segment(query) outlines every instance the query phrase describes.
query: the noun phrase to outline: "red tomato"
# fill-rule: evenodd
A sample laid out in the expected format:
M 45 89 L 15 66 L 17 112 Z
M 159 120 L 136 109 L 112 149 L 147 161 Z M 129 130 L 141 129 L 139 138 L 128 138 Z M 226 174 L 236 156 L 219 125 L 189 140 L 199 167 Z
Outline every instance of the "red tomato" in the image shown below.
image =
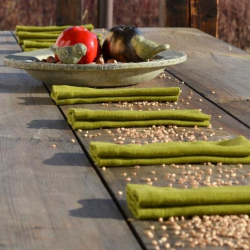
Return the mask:
M 86 64 L 90 63 L 94 61 L 99 57 L 101 53 L 101 49 L 98 38 L 95 34 L 86 29 L 86 28 L 78 26 L 74 26 L 64 30 L 58 37 L 55 45 L 59 47 L 69 46 L 73 46 L 77 43 L 82 43 L 87 47 L 87 51 L 86 53 L 81 59 L 78 63 L 79 64 Z M 58 62 L 59 60 L 55 54 L 55 57 Z

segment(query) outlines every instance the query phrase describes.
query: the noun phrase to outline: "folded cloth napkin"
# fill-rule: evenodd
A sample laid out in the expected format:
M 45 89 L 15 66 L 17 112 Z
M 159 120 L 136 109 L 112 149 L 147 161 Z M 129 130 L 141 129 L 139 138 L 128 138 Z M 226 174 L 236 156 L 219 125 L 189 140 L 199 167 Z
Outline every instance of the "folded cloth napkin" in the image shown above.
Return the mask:
M 203 187 L 191 189 L 180 189 L 168 187 L 157 187 L 143 184 L 127 184 L 126 189 L 126 198 L 128 206 L 136 218 L 141 219 L 150 219 L 167 218 L 172 216 L 213 215 L 245 214 L 250 214 L 250 186 L 237 186 L 215 187 Z
M 198 110 L 166 110 L 144 111 L 136 111 L 124 110 L 118 111 L 96 110 L 69 108 L 67 114 L 67 122 L 71 125 L 73 129 L 95 129 L 105 127 L 113 128 L 120 127 L 129 127 L 138 126 L 142 127 L 156 125 L 166 125 L 189 126 L 209 126 L 209 115 L 204 114 Z
M 24 40 L 34 40 L 39 41 L 39 39 L 54 39 L 56 40 L 63 30 L 72 26 L 73 25 L 59 26 L 45 26 L 41 27 L 31 26 L 25 26 L 17 25 L 16 28 L 16 36 L 17 34 L 19 44 L 23 44 Z M 88 24 L 84 25 L 79 25 L 83 27 L 84 27 L 89 30 L 93 30 L 94 26 L 91 24 Z
M 214 162 L 216 163 L 221 162 L 227 164 L 236 164 L 240 163 L 245 164 L 250 164 L 250 141 L 242 136 L 233 139 L 220 141 L 207 141 L 185 142 L 152 143 L 144 145 L 131 144 L 123 145 L 118 145 L 114 143 L 98 142 L 90 142 L 90 155 L 99 167 L 106 166 L 122 166 L 145 165 L 176 164 Z
M 53 38 L 49 39 L 49 38 L 42 39 L 38 38 L 38 39 L 33 38 L 35 39 L 30 40 L 32 39 L 25 39 L 24 42 L 35 42 L 39 43 L 42 42 L 40 43 L 46 42 L 47 43 L 51 43 L 55 44 L 56 40 L 57 39 Z
M 18 40 L 19 44 L 23 44 L 24 40 L 32 40 L 34 39 L 39 41 L 39 39 L 54 39 L 56 40 L 60 34 L 61 33 L 54 33 L 38 32 L 29 32 L 21 31 L 19 32 L 18 33 Z
M 160 88 L 133 88 L 111 89 L 99 89 L 84 87 L 78 87 L 62 85 L 54 85 L 52 88 L 51 98 L 55 101 L 57 105 L 66 105 L 80 103 L 87 103 L 110 102 L 116 102 L 123 101 L 121 102 L 144 101 L 167 101 L 172 102 L 177 101 L 180 93 L 180 88 L 176 87 Z
M 24 50 L 30 48 L 38 48 L 36 49 L 40 48 L 38 49 L 43 48 L 49 48 L 49 46 L 55 44 L 55 42 L 38 42 L 34 41 L 24 40 L 23 45 Z
M 62 31 L 66 29 L 67 28 L 71 27 L 73 25 L 57 26 L 44 26 L 40 27 L 36 26 L 29 26 L 17 25 L 16 28 L 16 33 L 20 31 L 37 32 L 41 32 L 58 31 Z M 88 24 L 84 25 L 80 25 L 78 26 L 82 26 L 89 30 L 93 30 L 94 26 L 91 24 Z
M 24 52 L 26 52 L 38 50 L 39 49 L 38 48 L 26 48 L 24 46 L 20 46 L 22 47 Z M 40 49 L 43 49 L 44 48 L 39 48 Z M 45 47 L 44 50 L 45 49 L 46 49 Z

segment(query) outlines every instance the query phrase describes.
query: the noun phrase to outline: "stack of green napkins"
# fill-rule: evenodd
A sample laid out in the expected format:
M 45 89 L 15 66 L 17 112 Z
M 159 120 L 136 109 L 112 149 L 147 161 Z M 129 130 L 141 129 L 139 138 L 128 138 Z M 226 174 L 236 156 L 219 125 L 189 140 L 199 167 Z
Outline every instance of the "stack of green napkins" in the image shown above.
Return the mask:
M 47 40 L 53 41 L 55 42 L 58 37 L 59 36 L 61 32 L 52 33 L 48 32 L 31 32 L 21 31 L 17 33 L 18 39 L 19 44 L 24 44 L 25 41 L 35 41 L 40 42 L 41 38 L 42 40 L 42 42 L 47 42 Z
M 120 111 L 94 110 L 85 109 L 69 108 L 67 114 L 67 122 L 71 125 L 73 129 L 94 129 L 103 128 L 132 127 L 142 127 L 156 125 L 166 125 L 189 126 L 207 126 L 210 124 L 209 120 L 210 116 L 202 113 L 201 111 L 189 109 L 190 110 L 166 110 L 144 111 L 118 110 Z
M 148 185 L 132 184 L 127 184 L 126 191 L 126 197 L 128 206 L 136 218 L 141 219 L 150 219 L 167 218 L 172 216 L 213 215 L 250 214 L 250 186 L 238 186 L 216 187 L 203 187 L 191 189 L 180 189 L 168 187 L 157 187 Z
M 55 44 L 55 41 L 48 41 L 42 42 L 44 41 L 35 42 L 37 41 L 24 40 L 23 43 L 23 47 L 24 51 L 32 51 L 38 49 L 40 49 L 49 48 L 50 46 Z
M 242 136 L 233 139 L 220 141 L 207 141 L 185 142 L 152 143 L 144 145 L 129 144 L 125 145 L 118 145 L 114 143 L 98 142 L 91 141 L 90 146 L 90 155 L 99 167 L 106 166 L 124 166 L 145 165 L 176 164 L 214 162 L 216 163 L 221 162 L 227 164 L 236 164 L 240 163 L 245 164 L 250 164 L 250 141 Z
M 16 33 L 21 32 L 19 31 L 34 32 L 61 32 L 67 28 L 71 27 L 73 25 L 56 26 L 33 26 L 17 25 L 16 28 Z M 78 26 L 82 26 L 90 30 L 92 30 L 94 28 L 92 24 L 88 24 L 84 25 L 80 25 Z
M 65 105 L 85 103 L 113 102 L 121 102 L 144 101 L 158 101 L 173 102 L 177 101 L 180 93 L 180 88 L 176 87 L 160 88 L 131 88 L 109 89 L 99 89 L 84 87 L 78 87 L 63 85 L 55 85 L 52 87 L 51 98 L 55 101 L 57 105 Z
M 22 44 L 24 51 L 30 51 L 38 49 L 47 48 L 51 45 L 48 44 L 55 44 L 56 40 L 61 33 L 61 32 L 67 28 L 72 26 L 73 25 L 57 26 L 44 26 L 40 27 L 34 26 L 27 26 L 17 25 L 16 28 L 16 35 L 18 39 L 19 44 Z M 88 24 L 84 25 L 80 25 L 90 30 L 94 28 L 92 24 Z M 27 43 L 26 41 L 30 42 L 34 42 L 33 44 Z

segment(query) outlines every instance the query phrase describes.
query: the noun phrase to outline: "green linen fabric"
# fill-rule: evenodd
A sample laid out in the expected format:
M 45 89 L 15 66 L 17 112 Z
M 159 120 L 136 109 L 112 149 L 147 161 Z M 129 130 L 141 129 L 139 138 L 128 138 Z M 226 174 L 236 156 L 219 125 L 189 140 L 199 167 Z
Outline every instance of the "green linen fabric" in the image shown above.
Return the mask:
M 69 108 L 67 114 L 67 122 L 71 125 L 73 129 L 96 129 L 106 127 L 110 128 L 123 127 L 142 127 L 156 125 L 166 125 L 189 126 L 209 126 L 210 122 L 209 121 L 210 118 L 209 115 L 204 114 L 200 111 L 195 109 L 183 110 L 168 110 L 146 111 L 124 110 L 118 111 L 96 110 Z
M 34 42 L 41 43 L 39 42 L 43 43 L 43 42 L 55 44 L 56 40 L 55 38 L 50 38 L 52 39 L 47 38 L 43 39 L 38 39 L 40 38 L 36 39 L 35 38 L 33 39 L 25 39 L 24 41 L 30 42 Z
M 52 88 L 51 96 L 57 105 L 62 105 L 79 104 L 88 103 L 111 102 L 117 102 L 148 101 L 166 101 L 173 102 L 177 101 L 180 93 L 180 88 L 176 87 L 160 88 L 133 88 L 111 89 L 99 89 L 84 87 L 79 87 L 63 85 L 53 85 Z
M 40 48 L 38 49 L 43 48 L 50 48 L 48 47 L 56 43 L 52 42 L 38 42 L 34 41 L 24 40 L 23 45 L 24 50 L 30 48 L 38 48 L 36 49 Z
M 38 50 L 38 48 L 25 48 L 22 46 L 24 52 L 26 52 Z M 41 47 L 40 49 L 42 49 Z M 45 49 L 45 48 L 44 47 L 44 49 Z
M 23 51 L 27 52 L 28 51 L 32 51 L 40 49 L 46 49 L 50 47 L 48 46 L 55 44 L 56 40 L 57 39 L 35 39 L 29 40 L 31 39 L 27 39 L 25 40 L 24 40 L 22 45 Z
M 18 32 L 18 40 L 19 44 L 23 44 L 24 40 L 30 40 L 37 39 L 35 40 L 42 39 L 57 39 L 60 34 L 61 33 L 55 33 L 39 32 L 31 32 L 22 31 Z
M 245 164 L 250 164 L 250 141 L 243 136 L 239 136 L 230 140 L 216 141 L 207 141 L 185 142 L 152 143 L 144 145 L 131 144 L 123 145 L 118 145 L 114 143 L 98 142 L 90 142 L 90 155 L 98 167 L 107 166 L 105 167 L 122 166 L 147 165 L 174 164 L 198 163 L 211 162 L 217 163 L 220 162 L 227 164 L 236 164 L 240 163 Z
M 41 32 L 58 31 L 62 31 L 66 29 L 67 28 L 71 27 L 73 25 L 57 26 L 40 26 L 42 27 L 34 26 L 29 26 L 17 25 L 16 28 L 16 33 L 20 31 L 37 32 Z M 87 24 L 85 25 L 80 25 L 78 26 L 82 26 L 88 29 L 89 30 L 93 30 L 94 26 L 91 24 Z
M 48 39 L 52 39 L 56 40 L 62 31 L 74 25 L 56 26 L 43 26 L 39 27 L 35 26 L 27 26 L 17 25 L 16 28 L 16 35 L 18 39 L 18 44 L 23 44 L 25 40 L 30 40 L 39 42 L 41 40 Z M 91 31 L 95 27 L 91 24 L 88 24 L 84 25 L 79 25 Z M 33 47 L 31 48 L 35 48 L 37 47 Z
M 167 187 L 157 187 L 143 184 L 127 184 L 126 189 L 126 198 L 129 209 L 130 209 L 135 217 L 139 219 L 150 219 L 167 218 L 172 216 L 213 215 L 245 214 L 250 214 L 250 186 L 237 186 L 215 187 L 204 187 L 189 189 L 182 189 Z

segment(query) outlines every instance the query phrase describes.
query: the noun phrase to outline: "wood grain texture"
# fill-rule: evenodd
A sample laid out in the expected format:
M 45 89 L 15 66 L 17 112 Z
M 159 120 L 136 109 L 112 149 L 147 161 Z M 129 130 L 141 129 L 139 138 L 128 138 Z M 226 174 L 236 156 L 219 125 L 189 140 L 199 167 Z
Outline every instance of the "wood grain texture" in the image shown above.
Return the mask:
M 202 95 L 216 103 L 222 103 L 249 99 L 250 95 L 249 79 L 250 63 L 250 57 L 248 53 L 223 42 L 209 35 L 195 29 L 186 29 L 182 28 L 178 29 L 167 29 L 165 30 L 161 28 L 153 30 L 144 28 L 142 31 L 149 40 L 155 38 L 158 42 L 171 44 L 171 49 L 181 51 L 187 54 L 187 61 L 179 65 L 171 66 L 167 68 L 171 73 L 177 76 Z
M 163 167 L 158 165 L 142 166 L 138 169 L 133 166 L 115 167 L 110 168 L 106 167 L 106 169 L 98 168 L 97 169 L 106 181 L 134 229 L 140 237 L 147 249 L 154 249 L 153 240 L 159 242 L 165 234 L 169 234 L 168 241 L 173 248 L 177 242 L 181 241 L 185 243 L 187 250 L 190 244 L 179 237 L 170 226 L 166 230 L 162 229 L 161 225 L 166 225 L 159 222 L 150 220 L 144 221 L 135 220 L 133 216 L 127 207 L 125 193 L 125 189 L 128 182 L 126 178 L 130 178 L 131 183 L 147 184 L 146 178 L 150 178 L 154 186 L 166 186 L 172 184 L 173 187 L 184 188 L 185 186 L 191 187 L 192 179 L 196 179 L 197 172 L 203 172 L 200 180 L 197 179 L 201 186 L 206 186 L 204 183 L 208 175 L 207 172 L 210 167 L 206 165 L 194 164 L 199 170 L 192 170 L 187 163 L 178 168 L 171 166 L 167 166 Z M 184 128 L 187 133 L 194 134 L 196 138 L 202 140 L 204 134 L 210 140 L 218 140 L 243 135 L 250 139 L 250 130 L 225 112 L 208 101 L 170 74 L 166 74 L 166 78 L 157 78 L 149 82 L 134 86 L 131 88 L 152 87 L 162 87 L 177 86 L 181 88 L 182 92 L 178 103 L 168 107 L 160 106 L 160 109 L 184 108 L 193 109 L 191 108 L 202 109 L 203 113 L 211 114 L 211 118 L 212 128 L 200 128 L 196 130 L 193 128 Z M 98 130 L 80 131 L 76 131 L 78 137 L 88 152 L 90 142 L 94 141 L 117 142 L 113 139 L 120 137 L 125 137 L 124 143 L 130 143 L 134 138 L 127 136 L 125 129 L 124 132 L 115 129 L 104 128 Z M 223 165 L 221 168 L 223 172 L 221 179 L 227 181 L 231 181 L 243 185 L 250 184 L 250 178 L 248 175 L 250 172 L 250 165 L 244 165 L 241 169 L 234 165 Z M 66 116 L 67 109 L 71 107 L 108 110 L 131 109 L 125 105 L 120 107 L 113 103 L 105 105 L 99 104 L 87 104 L 63 106 L 60 107 Z M 220 174 L 215 166 L 210 177 L 212 182 L 217 182 Z M 153 231 L 154 238 L 149 238 L 145 233 L 153 224 L 155 229 Z M 227 176 L 227 171 L 231 171 L 236 167 L 236 177 Z M 190 178 L 186 183 L 180 183 L 179 180 L 187 175 L 188 171 Z M 145 106 L 134 103 L 133 109 L 148 109 Z M 135 128 L 139 135 L 144 135 L 143 128 Z M 140 136 L 136 140 L 142 143 L 146 140 L 150 142 L 150 139 L 144 139 Z M 183 128 L 177 128 L 176 133 L 181 135 Z M 165 177 L 169 174 L 175 176 L 172 180 Z M 151 109 L 158 109 L 159 106 L 150 106 Z M 159 243 L 160 249 L 164 249 L 164 246 Z M 178 136 L 175 138 L 171 136 L 172 140 L 178 140 Z M 186 219 L 183 223 L 187 223 L 190 220 Z M 226 249 L 226 247 L 222 247 L 219 249 Z M 118 194 L 122 191 L 122 195 Z
M 56 25 L 77 25 L 82 24 L 82 0 L 57 0 L 56 7 Z
M 223 53 L 233 55 L 233 54 L 242 55 L 250 55 L 242 50 L 234 46 L 217 39 L 216 38 L 197 29 L 193 28 L 155 28 L 141 27 L 140 29 L 145 36 L 149 39 L 151 39 L 160 43 L 170 43 L 170 49 L 182 51 L 188 54 L 192 52 L 202 53 L 206 52 L 207 53 Z
M 248 98 L 247 100 L 237 101 L 236 102 L 220 103 L 220 107 L 221 107 L 228 112 L 237 119 L 241 121 L 243 123 L 250 128 L 250 101 Z
M 204 69 L 203 73 L 208 79 L 212 78 L 215 83 L 217 83 L 217 76 L 211 76 L 210 72 L 206 71 L 204 64 L 205 56 L 211 52 L 212 48 L 217 53 L 227 53 L 231 56 L 236 56 L 245 57 L 246 54 L 240 50 L 235 49 L 229 50 L 228 44 L 223 43 L 208 35 L 195 29 L 161 29 L 145 28 L 141 30 L 150 39 L 164 43 L 169 42 L 173 49 L 184 51 L 190 56 L 185 64 L 192 66 L 183 76 L 180 69 L 184 64 L 168 67 L 169 74 L 167 73 L 166 78 L 157 78 L 149 82 L 134 86 L 134 88 L 147 87 L 157 87 L 179 86 L 182 92 L 178 103 L 160 107 L 168 109 L 177 108 L 201 108 L 203 112 L 211 115 L 212 128 L 184 128 L 187 135 L 194 135 L 198 139 L 203 139 L 204 134 L 208 140 L 216 140 L 234 137 L 238 135 L 243 135 L 250 139 L 250 130 L 240 122 L 233 118 L 231 114 L 220 108 L 221 101 L 216 103 L 207 97 L 209 92 L 209 88 L 201 87 L 204 77 L 202 74 L 196 77 L 192 76 Z M 220 177 L 226 184 L 229 180 L 232 185 L 243 185 L 250 184 L 250 165 L 245 165 L 241 168 L 235 165 L 224 165 L 220 166 L 202 165 L 195 165 L 196 169 L 192 169 L 192 166 L 185 164 L 178 168 L 171 166 L 145 166 L 137 169 L 133 166 L 114 168 L 98 169 L 93 165 L 98 172 L 102 177 L 111 191 L 112 195 L 116 200 L 128 219 L 131 226 L 139 236 L 144 245 L 148 249 L 156 249 L 153 240 L 159 242 L 166 232 L 169 236 L 168 241 L 174 249 L 177 242 L 182 241 L 181 237 L 175 234 L 175 230 L 169 226 L 165 231 L 159 221 L 135 221 L 126 204 L 125 189 L 127 182 L 126 178 L 131 178 L 131 183 L 137 183 L 146 184 L 146 178 L 151 178 L 153 185 L 164 186 L 172 184 L 172 186 L 181 188 L 190 187 L 193 179 L 198 180 L 200 186 L 205 186 L 206 177 L 210 176 L 212 182 L 217 182 Z M 62 223 L 61 218 L 66 225 L 70 225 L 75 228 L 80 229 L 79 220 L 73 222 L 66 219 L 67 217 L 61 217 L 53 211 L 52 206 L 60 207 L 58 204 L 68 208 L 72 201 L 72 190 L 79 190 L 73 186 L 79 184 L 78 182 L 65 185 L 68 176 L 76 181 L 79 177 L 79 171 L 77 176 L 73 174 L 73 170 L 82 170 L 82 167 L 77 168 L 72 161 L 83 161 L 82 157 L 72 159 L 72 152 L 68 149 L 76 145 L 78 151 L 78 145 L 71 142 L 66 129 L 60 127 L 66 124 L 61 120 L 55 123 L 47 122 L 41 124 L 49 127 L 47 128 L 52 131 L 63 132 L 57 136 L 44 134 L 50 138 L 42 142 L 38 143 L 41 156 L 49 154 L 40 168 L 36 161 L 40 162 L 40 158 L 36 159 L 32 158 L 32 163 L 35 162 L 37 166 L 38 171 L 22 168 L 14 168 L 12 172 L 23 169 L 28 173 L 44 177 L 35 181 L 34 182 L 33 190 L 39 182 L 39 194 L 34 196 L 41 196 L 41 202 L 49 213 L 49 226 L 53 225 L 53 231 L 57 238 L 65 244 L 63 230 L 60 230 Z M 115 142 L 114 138 L 121 136 L 125 138 L 124 143 L 129 143 L 133 139 L 125 134 L 125 130 L 105 129 L 86 131 L 75 131 L 78 139 L 80 143 L 87 152 L 91 141 L 98 141 Z M 92 211 L 95 213 L 96 203 L 106 204 L 106 198 L 89 194 L 89 191 L 94 187 L 90 184 L 83 187 L 86 188 L 87 204 L 79 196 L 83 194 L 73 196 L 75 203 L 73 208 L 68 209 L 70 213 L 79 219 L 77 215 L 81 213 L 82 217 L 93 218 Z M 77 107 L 108 110 L 129 109 L 130 107 L 110 103 L 107 105 L 97 104 L 73 105 Z M 33 116 L 40 117 L 44 115 L 41 111 L 45 99 L 24 99 L 27 104 L 33 109 L 35 104 L 39 103 L 37 113 L 33 113 Z M 24 225 L 13 205 L 9 205 L 3 209 L 3 211 L 12 210 L 11 218 L 17 214 L 18 223 L 15 228 L 20 228 Z M 51 152 L 47 152 L 41 143 L 48 143 L 48 140 L 59 145 Z M 154 238 L 149 238 L 145 235 L 144 231 L 149 229 L 150 225 L 155 225 Z M 171 136 L 172 140 L 178 140 L 180 134 L 184 133 L 183 128 L 176 128 L 175 132 L 178 136 Z M 35 129 L 41 125 L 36 122 L 28 122 L 29 127 L 38 133 Z M 15 144 L 19 149 L 22 147 L 30 150 L 29 154 L 34 153 L 33 147 L 23 147 L 18 140 Z M 198 51 L 200 60 L 194 69 L 195 60 L 188 64 L 195 56 Z M 133 105 L 133 109 L 146 109 L 148 108 L 139 103 Z M 61 106 L 60 108 L 65 117 L 68 108 L 73 106 Z M 3 140 L 5 146 L 1 147 L 6 151 L 11 142 Z M 18 154 L 19 150 L 14 150 L 15 155 L 22 156 L 23 160 L 29 157 L 23 157 L 24 152 Z M 13 204 L 12 200 L 5 194 L 5 199 L 7 204 Z M 188 176 L 188 180 L 184 184 L 178 181 L 185 176 Z M 23 91 L 27 91 L 23 98 L 30 94 L 30 88 L 26 87 Z M 219 93 L 215 92 L 217 99 L 224 93 L 222 88 Z M 23 135 L 15 126 L 14 129 L 21 139 Z M 139 135 L 143 133 L 144 128 L 135 128 Z M 16 173 L 15 181 L 24 183 L 22 177 L 20 180 Z M 84 183 L 89 179 L 89 172 L 84 175 Z M 11 236 L 14 237 L 10 223 L 8 229 Z M 17 195 L 11 188 L 8 194 L 16 194 L 11 197 L 17 197 Z M 82 210 L 80 204 L 83 207 L 91 207 L 90 211 Z M 202 172 L 201 179 L 197 179 L 197 171 Z M 76 237 L 73 230 L 70 231 L 72 239 L 78 238 Z M 44 89 L 37 90 L 42 95 L 36 97 L 44 97 L 43 93 Z M 158 109 L 160 106 L 151 105 L 150 109 Z M 98 186 L 94 185 L 96 188 L 94 193 L 101 192 Z M 52 107 L 44 109 L 45 114 L 55 106 L 54 105 Z M 143 143 L 145 139 L 139 136 L 137 140 Z M 186 82 L 182 83 L 182 77 L 189 77 Z M 190 246 L 188 242 L 184 241 L 186 250 Z M 66 151 L 70 153 L 64 156 L 62 160 L 62 153 Z M 23 246 L 26 242 L 23 237 L 20 237 Z M 175 178 L 165 178 L 169 174 L 175 176 Z M 51 167 L 51 165 L 59 166 L 59 170 Z M 235 176 L 228 175 L 232 171 L 237 174 Z M 207 67 L 212 65 L 214 61 L 209 61 Z M 90 166 L 86 158 L 84 158 L 85 164 Z M 63 168 L 67 173 L 67 178 L 63 174 Z M 19 118 L 18 123 L 23 124 L 23 120 Z M 80 235 L 85 233 L 84 225 Z M 23 132 L 27 133 L 30 129 L 26 128 Z M 212 170 L 212 174 L 207 173 L 210 168 Z M 231 101 L 222 105 L 228 105 L 232 103 Z M 45 236 L 50 235 L 47 229 Z M 244 109 L 239 112 L 243 116 Z M 30 236 L 29 231 L 26 234 L 27 238 Z M 64 213 L 62 207 L 59 213 Z M 183 223 L 190 221 L 186 218 Z M 21 184 L 17 186 L 23 190 Z M 10 175 L 6 170 L 3 173 Z M 88 166 L 86 171 L 90 169 L 94 170 Z M 60 246 L 54 244 L 59 250 Z M 70 169 L 68 165 L 75 167 Z M 48 196 L 48 188 L 51 192 Z M 29 119 L 26 114 L 25 120 Z M 27 140 L 30 138 L 28 132 Z M 76 199 L 78 202 L 79 207 L 76 204 Z M 118 222 L 122 223 L 125 221 L 121 220 Z M 175 72 L 176 78 L 172 75 Z M 59 153 L 56 156 L 53 152 Z M 29 179 L 33 180 L 29 174 Z M 90 221 L 88 225 L 93 225 Z M 4 227 L 0 227 L 3 232 Z M 87 241 L 85 246 L 89 246 Z M 89 239 L 94 240 L 93 236 Z M 22 80 L 19 87 L 22 86 Z M 4 87 L 5 91 L 9 89 Z M 122 195 L 117 193 L 121 191 Z M 97 217 L 95 221 L 101 218 Z M 163 248 L 164 244 L 159 246 Z M 226 73 L 225 77 L 229 77 Z M 24 190 L 28 190 L 27 186 Z M 193 79 L 196 79 L 195 84 Z M 51 102 L 48 97 L 48 102 Z M 33 213 L 32 206 L 30 206 Z M 219 249 L 226 249 L 222 247 Z M 221 170 L 222 174 L 218 171 Z
M 165 27 L 189 27 L 196 28 L 200 30 L 213 36 L 218 36 L 218 0 L 182 0 L 178 1 L 170 0 L 165 0 Z
M 218 35 L 218 9 L 219 5 L 218 0 L 190 0 L 190 16 L 191 22 L 190 20 L 191 26 L 192 28 L 196 28 L 203 31 L 204 32 L 217 37 Z
M 89 161 L 57 107 L 53 103 L 44 85 L 32 78 L 24 70 L 13 69 L 3 65 L 3 56 L 20 51 L 10 32 L 6 33 L 0 32 L 0 150 L 0 249 L 37 249 L 141 249 L 138 243 L 107 190 L 91 165 Z
M 192 53 L 188 53 L 188 61 L 178 67 L 170 67 L 169 70 L 196 89 L 200 93 L 213 101 L 217 103 L 225 103 L 233 101 L 245 100 L 250 98 L 250 89 L 248 77 L 250 69 L 250 58 L 249 56 L 225 54 L 221 53 L 198 53 L 194 52 Z
M 190 11 L 189 0 L 183 0 L 179 1 L 171 0 L 166 0 L 165 3 L 165 26 L 168 27 L 190 27 Z

